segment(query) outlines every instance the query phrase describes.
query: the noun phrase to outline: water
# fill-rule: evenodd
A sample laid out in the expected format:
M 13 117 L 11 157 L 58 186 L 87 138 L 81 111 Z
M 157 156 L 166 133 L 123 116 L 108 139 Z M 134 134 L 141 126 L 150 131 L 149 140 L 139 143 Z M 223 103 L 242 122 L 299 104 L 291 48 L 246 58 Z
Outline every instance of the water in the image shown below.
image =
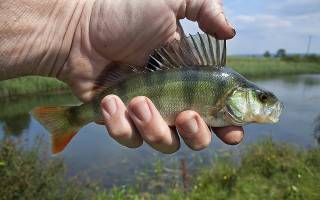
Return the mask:
M 215 136 L 213 136 L 213 142 L 207 149 L 200 152 L 193 152 L 183 145 L 181 149 L 176 153 L 172 155 L 165 155 L 156 152 L 146 145 L 136 149 L 128 149 L 117 144 L 107 133 L 103 126 L 94 124 L 90 124 L 83 128 L 81 130 L 64 151 L 58 156 L 63 158 L 68 167 L 70 176 L 81 173 L 87 173 L 92 178 L 101 180 L 105 186 L 119 185 L 131 183 L 134 179 L 136 174 L 142 171 L 146 171 L 148 167 L 154 165 L 155 161 L 160 159 L 165 163 L 178 163 L 179 159 L 183 158 L 189 160 L 188 165 L 195 168 L 199 163 L 206 164 L 208 160 L 221 152 L 240 152 L 242 148 L 248 144 L 257 142 L 257 141 L 267 137 L 271 138 L 275 141 L 280 141 L 295 145 L 299 148 L 307 148 L 315 146 L 320 139 L 320 110 L 319 106 L 320 98 L 320 75 L 302 75 L 298 76 L 293 76 L 255 81 L 261 86 L 272 91 L 283 101 L 285 108 L 281 117 L 280 123 L 273 125 L 261 125 L 253 124 L 245 127 L 245 136 L 243 141 L 240 145 L 234 146 L 229 146 L 224 144 Z M 23 140 L 25 146 L 33 146 L 38 138 L 42 138 L 44 148 L 50 149 L 48 134 L 44 128 L 28 114 L 29 109 L 38 105 L 71 104 L 79 103 L 71 94 L 51 94 L 51 95 L 27 97 L 21 97 L 14 99 L 0 100 L 0 139 L 7 137 L 15 137 Z

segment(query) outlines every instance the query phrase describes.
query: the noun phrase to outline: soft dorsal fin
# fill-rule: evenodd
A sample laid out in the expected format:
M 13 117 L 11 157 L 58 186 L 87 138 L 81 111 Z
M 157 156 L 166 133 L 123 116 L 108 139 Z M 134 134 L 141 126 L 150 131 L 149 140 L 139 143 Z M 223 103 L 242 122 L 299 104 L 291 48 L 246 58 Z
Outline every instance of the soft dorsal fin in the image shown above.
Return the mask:
M 153 56 L 150 57 L 154 62 L 159 64 L 160 68 L 166 67 L 169 68 L 175 68 L 195 66 L 211 66 L 214 68 L 221 68 L 225 66 L 226 62 L 226 40 L 219 40 L 207 34 L 198 34 L 196 35 L 191 35 L 188 37 L 184 37 L 179 41 L 175 41 L 159 49 L 156 49 Z
M 164 70 L 172 68 L 193 67 L 210 66 L 214 69 L 218 69 L 224 67 L 226 63 L 226 40 L 219 40 L 207 34 L 201 34 L 185 36 L 181 25 L 178 22 L 178 28 L 182 36 L 180 40 L 176 40 L 158 49 L 155 49 L 153 53 L 150 57 L 148 65 L 145 67 L 125 66 L 114 62 L 104 70 L 96 80 L 96 89 L 99 91 L 109 87 L 132 75 L 134 73 L 146 73 L 160 70 Z

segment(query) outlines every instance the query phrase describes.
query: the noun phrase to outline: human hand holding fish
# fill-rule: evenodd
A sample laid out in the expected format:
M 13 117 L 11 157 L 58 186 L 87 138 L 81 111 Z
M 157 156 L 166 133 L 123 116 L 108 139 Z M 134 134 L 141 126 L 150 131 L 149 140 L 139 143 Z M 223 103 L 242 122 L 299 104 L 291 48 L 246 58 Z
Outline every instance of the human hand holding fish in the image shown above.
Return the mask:
M 12 41 L 16 38 L 18 42 L 10 42 L 5 48 L 0 46 L 1 55 L 11 54 L 7 57 L 1 56 L 0 69 L 6 72 L 6 77 L 0 75 L 2 79 L 26 75 L 35 74 L 55 77 L 68 83 L 76 95 L 86 103 L 78 107 L 68 108 L 64 107 L 38 108 L 33 112 L 36 118 L 52 132 L 54 154 L 60 152 L 82 126 L 87 123 L 93 121 L 105 124 L 110 135 L 121 144 L 130 147 L 139 147 L 145 141 L 156 150 L 166 153 L 173 153 L 180 147 L 179 137 L 175 130 L 169 127 L 176 125 L 180 135 L 189 147 L 196 150 L 203 149 L 211 142 L 211 134 L 206 124 L 215 125 L 212 119 L 218 119 L 217 116 L 207 116 L 197 105 L 207 108 L 205 104 L 196 104 L 184 93 L 179 93 L 184 88 L 178 87 L 170 92 L 161 94 L 164 90 L 158 85 L 166 85 L 162 78 L 164 73 L 186 78 L 190 75 L 195 76 L 200 74 L 190 67 L 187 73 L 175 70 L 153 73 L 149 76 L 144 73 L 131 74 L 128 66 L 123 71 L 123 65 L 142 66 L 146 64 L 149 54 L 155 49 L 163 45 L 172 43 L 176 40 L 184 40 L 177 25 L 177 19 L 187 18 L 198 22 L 201 29 L 217 38 L 231 39 L 235 34 L 234 29 L 228 24 L 222 10 L 221 0 L 170 0 L 156 1 L 142 0 L 122 1 L 100 0 L 78 1 L 58 1 L 49 6 L 44 1 L 33 6 L 45 9 L 28 16 L 37 22 L 21 28 L 19 34 L 11 35 Z M 226 143 L 233 144 L 239 143 L 244 135 L 241 126 L 237 117 L 233 122 L 225 125 L 218 120 L 214 130 L 218 136 Z M 1 36 L 25 22 L 26 16 L 20 16 L 19 20 L 9 12 L 6 19 L 15 19 L 15 23 L 7 31 L 4 27 L 0 32 Z M 158 98 L 162 97 L 171 97 L 172 91 L 176 92 L 178 99 Z M 208 67 L 209 63 L 198 62 L 198 65 Z M 162 64 L 171 65 L 163 60 L 154 59 Z M 186 84 L 184 89 L 193 89 L 190 85 Z M 32 2 L 27 6 L 23 5 L 25 9 L 32 7 Z M 176 103 L 186 101 L 186 104 L 180 106 Z M 203 58 L 205 55 L 196 54 L 191 54 Z M 198 44 L 193 47 L 203 47 L 202 43 Z M 223 59 L 215 54 L 219 62 Z M 53 122 L 58 122 L 61 126 L 57 127 Z M 34 30 L 29 34 L 24 34 L 30 30 Z M 212 47 L 209 42 L 208 51 Z M 190 90 L 197 95 L 197 91 Z M 162 107 L 159 111 L 155 107 Z M 198 112 L 190 111 L 194 108 Z M 221 90 L 216 88 L 218 94 Z M 215 48 L 219 52 L 221 48 Z M 236 103 L 233 107 L 238 108 Z M 129 81 L 119 81 L 125 79 Z

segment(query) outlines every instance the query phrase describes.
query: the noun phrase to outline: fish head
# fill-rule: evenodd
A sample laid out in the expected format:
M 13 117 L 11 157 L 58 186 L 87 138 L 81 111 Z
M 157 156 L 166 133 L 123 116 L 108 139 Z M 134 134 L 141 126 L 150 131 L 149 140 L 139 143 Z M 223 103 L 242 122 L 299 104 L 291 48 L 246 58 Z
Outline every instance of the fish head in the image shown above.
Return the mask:
M 277 123 L 283 108 L 283 105 L 273 93 L 256 87 L 240 87 L 235 89 L 229 97 L 227 101 L 226 108 L 225 107 L 228 118 L 232 121 L 233 124 L 238 125 L 243 125 L 249 123 Z

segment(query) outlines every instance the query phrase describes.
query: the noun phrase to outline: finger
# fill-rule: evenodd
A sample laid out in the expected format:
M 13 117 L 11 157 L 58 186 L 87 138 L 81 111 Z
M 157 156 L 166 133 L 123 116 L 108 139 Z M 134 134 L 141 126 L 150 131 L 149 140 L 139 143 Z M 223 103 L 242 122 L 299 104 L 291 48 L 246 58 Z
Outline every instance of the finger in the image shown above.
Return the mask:
M 198 113 L 197 113 L 193 111 L 185 111 L 180 113 L 179 113 L 176 118 L 175 124 L 181 137 L 182 137 L 184 141 L 191 149 L 196 150 L 201 150 L 208 146 L 210 144 L 211 140 L 211 133 L 206 124 L 201 118 Z
M 205 32 L 215 36 L 221 39 L 229 39 L 235 36 L 236 33 L 234 28 L 232 26 L 227 20 L 223 12 L 222 1 L 220 0 L 186 0 L 185 15 L 189 19 L 198 22 L 200 28 Z
M 104 120 L 104 124 L 105 124 L 110 136 L 114 139 L 119 143 L 130 148 L 135 148 L 140 146 L 143 142 L 142 137 L 136 132 L 135 128 L 128 115 L 127 109 L 123 103 L 120 98 L 114 95 L 107 95 L 101 102 L 102 113 Z
M 143 139 L 152 147 L 157 150 L 164 153 L 172 153 L 178 150 L 180 146 L 179 138 L 176 132 L 171 130 L 161 116 L 153 104 L 150 99 L 140 96 L 141 97 L 136 97 L 129 102 L 128 108 L 129 114 L 134 123 Z
M 242 141 L 244 134 L 243 128 L 238 126 L 227 126 L 229 127 L 225 127 L 213 128 L 213 129 L 216 134 L 221 140 L 227 144 L 234 145 L 238 144 Z

